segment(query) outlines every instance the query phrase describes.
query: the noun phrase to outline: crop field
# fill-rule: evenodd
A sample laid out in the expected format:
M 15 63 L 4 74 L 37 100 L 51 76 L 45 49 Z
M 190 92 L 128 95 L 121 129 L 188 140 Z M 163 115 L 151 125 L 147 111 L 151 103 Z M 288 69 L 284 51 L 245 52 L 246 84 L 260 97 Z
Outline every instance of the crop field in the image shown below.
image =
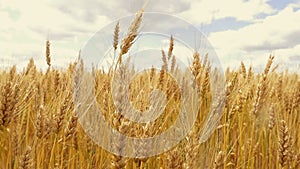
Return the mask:
M 95 143 L 87 133 L 86 126 L 81 126 L 80 119 L 81 115 L 76 100 L 78 96 L 78 74 L 84 74 L 85 68 L 80 59 L 64 69 L 57 69 L 51 66 L 50 42 L 46 41 L 46 60 L 48 67 L 46 71 L 39 70 L 32 58 L 24 70 L 18 71 L 16 66 L 0 71 L 0 169 L 45 169 L 88 169 L 117 168 L 138 169 L 146 168 L 153 169 L 169 169 L 178 168 L 195 169 L 199 168 L 226 169 L 300 169 L 300 81 L 299 74 L 286 71 L 279 71 L 273 61 L 277 58 L 270 55 L 262 72 L 255 72 L 252 67 L 246 67 L 242 61 L 238 70 L 225 69 L 224 102 L 219 101 L 225 106 L 216 118 L 215 123 L 205 123 L 213 109 L 212 83 L 211 78 L 221 78 L 215 75 L 207 57 L 194 52 L 189 70 L 193 77 L 198 90 L 191 100 L 197 101 L 198 108 L 196 120 L 187 136 L 169 150 L 157 155 L 133 158 L 119 155 L 111 152 Z M 101 111 L 101 115 L 112 128 L 131 137 L 144 138 L 156 136 L 164 132 L 174 124 L 180 113 L 180 108 L 184 105 L 179 101 L 184 97 L 177 82 L 168 72 L 174 72 L 183 78 L 185 72 L 179 69 L 175 58 L 172 54 L 174 39 L 170 37 L 170 46 L 168 50 L 162 50 L 161 60 L 164 64 L 160 71 L 153 69 L 138 75 L 129 84 L 128 98 L 132 107 L 142 112 L 149 110 L 151 106 L 157 97 L 151 99 L 151 92 L 158 89 L 165 95 L 166 105 L 162 113 L 154 122 L 142 123 L 133 122 L 117 112 L 116 103 L 121 105 L 125 102 L 122 97 L 114 97 L 111 84 L 114 77 L 120 77 L 130 74 L 136 70 L 126 63 L 125 55 L 133 44 L 142 20 L 141 11 L 133 22 L 128 34 L 124 39 L 119 40 L 117 24 L 115 30 L 112 45 L 114 49 L 120 48 L 117 62 L 108 70 L 94 68 L 91 72 L 95 80 L 86 82 L 93 84 L 93 91 L 98 107 Z M 114 150 L 122 152 L 126 143 L 122 138 L 108 139 L 100 133 L 100 137 L 108 143 L 114 145 Z M 142 152 L 148 145 L 140 145 L 137 149 Z M 207 132 L 210 137 L 200 139 L 200 135 L 204 136 Z M 98 124 L 91 123 L 92 130 Z M 192 111 L 194 107 L 189 107 L 188 112 Z M 123 92 L 117 88 L 119 94 Z M 169 139 L 177 136 L 171 135 Z

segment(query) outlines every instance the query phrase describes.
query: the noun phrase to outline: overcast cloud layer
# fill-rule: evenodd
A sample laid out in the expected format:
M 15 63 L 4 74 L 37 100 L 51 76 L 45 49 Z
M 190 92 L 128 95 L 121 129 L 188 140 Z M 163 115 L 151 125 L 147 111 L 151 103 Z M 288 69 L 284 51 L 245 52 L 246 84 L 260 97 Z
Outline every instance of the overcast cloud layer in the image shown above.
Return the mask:
M 207 34 L 209 40 L 215 48 L 218 55 L 224 67 L 229 66 L 233 68 L 237 68 L 242 60 L 248 65 L 259 67 L 265 64 L 269 54 L 274 54 L 278 63 L 286 67 L 293 67 L 293 69 L 299 71 L 300 59 L 300 0 L 252 0 L 248 1 L 242 0 L 230 0 L 226 1 L 214 0 L 169 0 L 159 1 L 150 0 L 145 8 L 145 12 L 161 12 L 177 16 L 191 23 Z M 1 68 L 14 64 L 21 67 L 27 64 L 29 58 L 33 57 L 41 67 L 46 66 L 44 52 L 45 54 L 45 41 L 48 37 L 51 42 L 51 49 L 54 66 L 62 66 L 75 60 L 80 49 L 93 34 L 107 24 L 121 17 L 135 13 L 139 9 L 145 4 L 145 1 L 137 0 L 124 1 L 122 0 L 100 1 L 88 0 L 67 1 L 55 0 L 29 0 L 25 1 L 13 0 L 0 0 L 0 58 Z

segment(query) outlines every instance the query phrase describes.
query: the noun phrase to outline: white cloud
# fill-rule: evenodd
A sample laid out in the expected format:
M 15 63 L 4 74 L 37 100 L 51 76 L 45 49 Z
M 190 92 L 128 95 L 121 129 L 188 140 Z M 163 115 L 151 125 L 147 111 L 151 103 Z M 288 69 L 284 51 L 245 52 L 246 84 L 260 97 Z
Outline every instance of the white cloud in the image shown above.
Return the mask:
M 40 61 L 44 66 L 45 41 L 48 35 L 51 42 L 51 49 L 54 65 L 62 65 L 76 58 L 78 51 L 93 34 L 111 21 L 135 12 L 142 7 L 147 0 L 118 1 L 114 0 L 110 1 L 78 0 L 79 1 L 43 0 L 30 0 L 26 1 L 12 0 L 2 0 L 0 3 L 0 41 L 0 61 L 10 62 L 14 64 L 25 60 L 27 64 L 29 57 L 34 57 Z M 231 17 L 239 21 L 246 21 L 252 24 L 237 30 L 230 30 L 219 32 L 211 33 L 209 39 L 216 48 L 217 52 L 225 66 L 229 65 L 234 66 L 239 64 L 240 60 L 244 60 L 254 65 L 264 63 L 269 53 L 274 53 L 279 61 L 290 62 L 290 57 L 297 58 L 300 52 L 299 46 L 300 42 L 300 25 L 298 23 L 300 16 L 300 11 L 296 11 L 300 6 L 300 2 L 291 4 L 282 11 L 276 11 L 268 4 L 268 0 L 232 0 L 228 1 L 206 0 L 166 0 L 159 2 L 150 0 L 145 10 L 147 13 L 152 11 L 173 14 L 182 18 L 196 25 L 203 24 L 207 24 L 219 19 Z M 262 19 L 257 19 L 257 15 L 267 15 L 267 17 Z M 167 25 L 158 25 L 168 28 L 168 23 L 164 23 Z M 175 48 L 176 53 L 181 51 Z
M 226 66 L 230 65 L 235 67 L 233 60 L 246 60 L 255 66 L 264 63 L 270 53 L 276 54 L 278 60 L 282 61 L 286 63 L 290 62 L 288 56 L 298 56 L 300 60 L 300 51 L 299 46 L 300 40 L 295 37 L 299 37 L 300 24 L 298 21 L 300 17 L 300 10 L 294 10 L 294 7 L 289 6 L 284 9 L 275 15 L 269 16 L 259 22 L 254 23 L 238 30 L 231 30 L 213 33 L 209 37 L 209 39 L 212 43 L 216 49 L 221 59 Z
M 228 1 L 212 0 L 204 0 L 200 1 L 196 0 L 191 1 L 190 9 L 183 12 L 179 14 L 181 16 L 191 22 L 195 24 L 206 23 L 210 23 L 214 20 L 220 19 L 228 17 L 233 17 L 240 21 L 253 21 L 258 14 L 270 14 L 275 12 L 267 3 L 268 0 L 251 0 L 247 1 L 241 0 L 232 0 Z
M 94 17 L 94 24 L 89 24 L 84 20 L 76 19 L 71 15 L 64 13 L 57 8 L 51 6 L 49 1 L 32 0 L 28 1 L 8 0 L 2 0 L 0 3 L 0 18 L 1 22 L 0 31 L 0 55 L 0 59 L 3 60 L 3 64 L 16 64 L 22 66 L 29 58 L 33 57 L 37 60 L 44 60 L 45 55 L 45 42 L 48 36 L 52 44 L 51 47 L 51 51 L 54 63 L 54 65 L 60 66 L 67 62 L 70 62 L 71 55 L 75 59 L 78 52 L 81 47 L 95 31 L 109 22 L 109 20 L 106 16 L 98 15 Z M 10 16 L 16 12 L 20 15 L 16 18 Z

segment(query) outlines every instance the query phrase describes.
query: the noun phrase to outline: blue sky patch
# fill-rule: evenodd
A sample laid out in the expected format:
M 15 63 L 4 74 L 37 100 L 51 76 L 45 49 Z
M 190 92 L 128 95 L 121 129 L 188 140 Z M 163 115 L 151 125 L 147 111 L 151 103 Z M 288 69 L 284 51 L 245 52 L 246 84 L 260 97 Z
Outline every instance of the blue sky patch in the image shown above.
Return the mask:
M 206 25 L 202 25 L 199 27 L 203 32 L 208 33 L 224 31 L 229 30 L 236 30 L 242 28 L 251 24 L 251 22 L 243 21 L 237 21 L 236 18 L 231 17 L 227 17 L 227 18 L 220 19 L 213 21 L 212 22 L 212 23 Z
M 290 4 L 295 3 L 298 1 L 296 0 L 272 0 L 267 3 L 273 7 L 271 8 L 277 9 L 275 10 L 280 10 L 285 8 L 286 6 Z

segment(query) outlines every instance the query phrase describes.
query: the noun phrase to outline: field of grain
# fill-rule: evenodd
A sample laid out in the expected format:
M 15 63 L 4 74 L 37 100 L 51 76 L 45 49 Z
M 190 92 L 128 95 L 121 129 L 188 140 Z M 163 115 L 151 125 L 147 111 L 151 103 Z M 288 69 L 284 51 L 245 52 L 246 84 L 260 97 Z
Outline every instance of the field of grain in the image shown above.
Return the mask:
M 209 111 L 211 102 L 210 65 L 205 56 L 201 56 L 196 51 L 192 57 L 193 59 L 190 69 L 199 88 L 199 111 L 195 125 L 189 135 L 169 151 L 155 156 L 142 158 L 129 158 L 116 155 L 103 149 L 92 141 L 79 124 L 73 97 L 74 91 L 74 80 L 79 69 L 85 70 L 80 62 L 71 63 L 67 69 L 56 69 L 51 66 L 50 44 L 47 40 L 46 47 L 46 61 L 49 67 L 45 72 L 37 69 L 33 59 L 29 61 L 27 68 L 20 72 L 13 66 L 8 70 L 1 70 L 0 75 L 0 169 L 34 168 L 38 169 L 49 168 L 55 169 L 96 168 L 131 168 L 135 169 L 146 168 L 161 168 L 165 169 L 182 168 L 192 169 L 197 168 L 231 169 L 235 168 L 248 169 L 264 168 L 273 169 L 287 168 L 296 169 L 300 168 L 300 79 L 298 74 L 294 73 L 277 71 L 277 65 L 273 65 L 274 56 L 270 56 L 266 63 L 265 69 L 260 73 L 254 72 L 252 67 L 246 67 L 242 62 L 238 70 L 227 69 L 225 73 L 226 79 L 225 94 L 226 100 L 223 114 L 212 135 L 206 142 L 200 144 L 198 140 L 206 117 Z M 138 29 L 142 19 L 142 13 L 138 13 L 129 32 L 128 36 L 119 43 L 118 34 L 118 26 L 116 26 L 113 48 L 121 48 L 117 64 L 108 71 L 94 69 L 93 73 L 95 77 L 94 85 L 94 93 L 103 116 L 112 127 L 121 132 L 134 137 L 149 137 L 163 132 L 173 124 L 174 120 L 178 115 L 178 110 L 180 94 L 175 84 L 165 71 L 176 71 L 176 61 L 172 55 L 173 41 L 171 36 L 169 52 L 162 52 L 162 59 L 165 64 L 161 71 L 152 71 L 141 75 L 131 82 L 129 98 L 135 108 L 144 111 L 148 109 L 150 104 L 149 93 L 154 89 L 160 89 L 167 95 L 168 103 L 162 116 L 155 123 L 136 124 L 120 115 L 115 113 L 114 102 L 112 98 L 110 82 L 117 71 L 126 73 L 126 63 L 122 63 L 122 56 L 128 52 L 138 33 Z

